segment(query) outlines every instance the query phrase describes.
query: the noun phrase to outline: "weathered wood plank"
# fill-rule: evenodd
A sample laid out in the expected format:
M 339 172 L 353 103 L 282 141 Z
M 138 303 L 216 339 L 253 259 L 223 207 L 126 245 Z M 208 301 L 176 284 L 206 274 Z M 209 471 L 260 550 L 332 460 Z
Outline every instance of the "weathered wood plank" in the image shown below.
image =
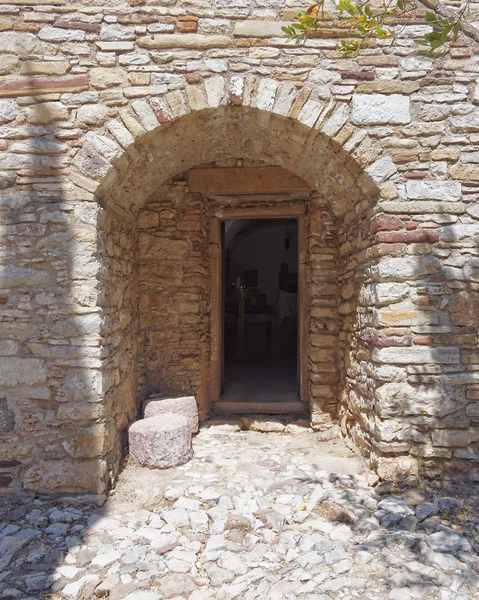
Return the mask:
M 206 168 L 190 169 L 188 176 L 188 183 L 190 191 L 206 194 L 240 194 L 271 193 L 301 191 L 309 191 L 309 187 L 305 181 L 296 175 L 280 167 L 226 167 L 224 168 Z

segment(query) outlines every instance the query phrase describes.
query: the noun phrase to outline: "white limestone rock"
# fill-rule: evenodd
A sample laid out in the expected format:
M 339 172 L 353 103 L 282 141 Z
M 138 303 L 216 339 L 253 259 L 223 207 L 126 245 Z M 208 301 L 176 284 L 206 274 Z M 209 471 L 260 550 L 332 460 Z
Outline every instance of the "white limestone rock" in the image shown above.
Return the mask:
M 433 417 L 443 417 L 454 412 L 463 406 L 466 402 L 464 394 L 448 386 L 435 385 L 425 386 L 412 386 L 405 382 L 392 382 L 387 383 L 376 390 L 377 411 L 381 418 L 391 418 L 402 415 L 425 415 Z M 415 358 L 419 356 L 414 353 Z
M 464 116 L 460 116 L 452 118 L 450 122 L 451 124 L 451 129 L 454 133 L 473 132 L 479 132 L 479 110 L 476 109 L 475 113 L 471 113 Z
M 453 202 L 461 199 L 461 183 L 456 181 L 429 180 L 415 181 L 413 180 L 406 183 L 406 193 L 408 198 L 415 200 L 437 200 Z
M 133 423 L 129 430 L 129 449 L 131 458 L 140 465 L 153 468 L 167 468 L 180 465 L 189 461 L 193 455 L 191 439 L 191 426 L 186 416 L 168 413 L 160 416 L 147 418 Z
M 291 25 L 288 21 L 275 21 L 253 20 L 246 19 L 248 20 L 241 21 L 235 24 L 233 32 L 234 36 L 262 38 L 274 37 L 279 36 L 279 37 L 283 36 L 282 26 Z
M 410 100 L 408 96 L 397 94 L 386 95 L 380 94 L 355 94 L 353 97 L 353 121 L 357 124 L 361 125 L 368 124 L 407 124 L 411 121 L 410 108 Z
M 379 184 L 384 182 L 397 172 L 397 168 L 391 157 L 382 157 L 366 168 L 366 171 L 375 183 Z
M 189 396 L 178 394 L 161 394 L 152 396 L 145 404 L 144 409 L 144 418 L 164 416 L 169 413 L 186 416 L 190 427 L 191 433 L 197 433 L 199 424 L 198 417 L 197 403 L 194 396 Z
M 381 280 L 392 278 L 401 280 L 405 280 L 418 278 L 435 273 L 441 270 L 441 262 L 435 257 L 428 255 L 422 256 L 405 256 L 400 258 L 390 257 L 386 257 L 382 259 L 377 268 L 378 272 L 378 279 Z
M 56 27 L 44 26 L 39 30 L 38 36 L 41 40 L 50 42 L 54 42 L 83 41 L 86 35 L 85 31 L 73 29 L 65 29 Z
M 206 92 L 208 103 L 210 107 L 216 107 L 220 105 L 223 101 L 225 96 L 224 81 L 223 77 L 217 75 L 206 80 L 205 85 Z
M 18 113 L 18 104 L 13 100 L 4 99 L 6 100 L 0 100 L 0 125 L 14 120 Z
M 433 364 L 437 363 L 444 364 L 457 364 L 460 362 L 459 349 L 456 347 L 437 347 L 418 346 L 414 347 L 390 347 L 373 350 L 373 360 L 381 363 L 412 364 Z
M 2 357 L 0 364 L 0 386 L 13 387 L 21 385 L 28 386 L 45 382 L 47 377 L 47 371 L 42 361 L 36 358 L 22 357 Z
M 474 104 L 479 104 L 479 83 L 476 83 L 475 90 L 474 92 L 472 102 L 473 100 Z
M 256 101 L 256 106 L 261 110 L 271 111 L 273 107 L 278 83 L 272 79 L 263 79 L 260 83 L 257 94 Z
M 82 126 L 90 126 L 92 125 L 99 126 L 103 124 L 107 118 L 109 110 L 107 106 L 102 104 L 87 104 L 83 105 L 79 108 L 77 113 L 76 124 Z

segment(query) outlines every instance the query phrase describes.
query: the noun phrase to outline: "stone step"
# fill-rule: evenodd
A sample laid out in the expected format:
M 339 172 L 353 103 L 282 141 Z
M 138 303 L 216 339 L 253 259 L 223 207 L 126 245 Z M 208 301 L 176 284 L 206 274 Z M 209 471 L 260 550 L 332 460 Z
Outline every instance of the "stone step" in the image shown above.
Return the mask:
M 213 405 L 213 412 L 217 414 L 280 414 L 303 413 L 305 408 L 303 402 L 299 401 L 279 402 L 235 402 L 219 401 Z

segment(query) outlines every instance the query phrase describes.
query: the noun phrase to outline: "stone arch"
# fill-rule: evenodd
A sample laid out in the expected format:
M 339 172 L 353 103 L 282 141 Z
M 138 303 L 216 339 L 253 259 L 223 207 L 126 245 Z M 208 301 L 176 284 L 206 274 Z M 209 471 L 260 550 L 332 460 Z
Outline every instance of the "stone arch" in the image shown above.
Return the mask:
M 378 195 L 377 186 L 395 174 L 394 164 L 375 136 L 369 136 L 367 132 L 379 123 L 408 123 L 410 115 L 404 107 L 399 108 L 408 113 L 394 117 L 397 107 L 391 105 L 377 121 L 365 118 L 363 106 L 353 107 L 349 101 L 332 100 L 327 102 L 318 99 L 313 89 L 253 76 L 228 78 L 217 75 L 206 81 L 204 85 L 189 85 L 186 89 L 130 102 L 116 118 L 108 120 L 100 127 L 89 127 L 75 162 L 76 170 L 71 177 L 74 184 L 95 194 L 96 198 L 103 198 L 108 188 L 109 204 L 116 193 L 117 206 L 122 206 L 119 196 L 125 196 L 124 191 L 115 192 L 115 186 L 130 186 L 144 195 L 145 183 L 139 185 L 134 178 L 144 159 L 162 158 L 158 178 L 165 180 L 191 165 L 210 161 L 214 151 L 211 137 L 199 138 L 200 146 L 188 144 L 188 137 L 226 127 L 230 134 L 239 128 L 246 128 L 244 135 L 229 137 L 234 141 L 243 141 L 244 147 L 228 147 L 221 149 L 237 156 L 247 153 L 275 161 L 282 160 L 285 168 L 300 175 L 314 188 L 334 182 L 326 192 L 332 196 L 349 189 L 355 184 L 367 195 Z M 288 152 L 284 151 L 286 136 Z M 204 160 L 196 154 L 202 151 Z
M 173 369 L 166 379 L 147 379 L 147 364 L 161 365 L 175 360 L 176 351 L 168 335 L 159 330 L 153 335 L 142 322 L 148 308 L 157 319 L 160 312 L 141 291 L 145 276 L 161 282 L 165 276 L 144 263 L 141 253 L 157 252 L 156 257 L 177 252 L 180 260 L 185 260 L 187 250 L 180 236 L 173 236 L 175 242 L 151 241 L 149 220 L 141 210 L 153 203 L 159 207 L 168 193 L 164 184 L 179 174 L 201 165 L 237 160 L 244 164 L 263 164 L 281 167 L 303 179 L 311 189 L 307 203 L 308 292 L 311 296 L 308 306 L 307 361 L 309 410 L 314 427 L 322 430 L 337 422 L 339 399 L 347 406 L 350 393 L 345 389 L 346 373 L 350 367 L 349 348 L 361 346 L 355 314 L 359 290 L 365 278 L 365 251 L 369 244 L 369 223 L 381 194 L 378 184 L 396 173 L 389 158 L 378 157 L 380 150 L 365 132 L 350 123 L 349 106 L 340 102 L 331 106 L 307 99 L 294 108 L 296 89 L 290 91 L 293 97 L 287 111 L 273 99 L 282 97 L 280 89 L 267 105 L 261 98 L 262 83 L 252 91 L 248 102 L 236 94 L 238 82 L 223 82 L 224 100 L 207 105 L 212 96 L 197 87 L 135 104 L 129 117 L 124 114 L 123 128 L 130 127 L 129 137 L 122 129 L 125 151 L 120 150 L 108 134 L 86 134 L 84 146 L 77 156 L 77 176 L 94 175 L 100 180 L 93 193 L 100 207 L 99 219 L 100 291 L 104 317 L 101 334 L 106 351 L 103 372 L 106 409 L 111 425 L 107 429 L 113 437 L 108 444 L 110 466 L 115 472 L 120 461 L 122 432 L 135 417 L 141 390 L 152 389 L 162 384 L 183 385 L 198 398 L 201 417 L 205 417 L 212 402 L 206 391 L 208 343 L 194 348 L 186 341 L 185 352 L 196 370 L 193 375 Z M 189 281 L 186 293 L 176 294 L 176 306 L 192 297 L 201 308 L 194 326 L 205 337 L 209 336 L 208 323 L 211 300 L 202 281 L 192 290 Z M 208 271 L 208 238 L 204 237 L 197 246 Z M 106 130 L 119 136 L 119 120 L 106 123 Z M 206 231 L 211 214 L 207 210 L 198 218 Z M 188 202 L 197 207 L 202 200 L 189 193 Z M 174 272 L 174 261 L 165 260 L 166 269 Z M 201 379 L 196 387 L 192 382 L 195 376 Z M 180 344 L 185 341 L 175 336 L 174 343 Z M 182 106 L 180 114 L 173 112 L 175 107 Z M 170 319 L 162 306 L 164 319 Z M 298 95 L 309 97 L 303 89 Z M 133 131 L 139 135 L 133 142 Z

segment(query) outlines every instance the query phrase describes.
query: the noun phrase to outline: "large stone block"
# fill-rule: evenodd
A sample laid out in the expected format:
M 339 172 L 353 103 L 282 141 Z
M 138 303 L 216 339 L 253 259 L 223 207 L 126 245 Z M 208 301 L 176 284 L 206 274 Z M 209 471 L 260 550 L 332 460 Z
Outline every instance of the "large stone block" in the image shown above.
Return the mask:
M 12 31 L 7 31 L 0 34 L 0 41 L 2 53 L 10 53 L 10 54 L 23 56 L 36 53 L 42 53 L 42 49 L 43 45 L 34 34 L 28 32 Z
M 469 429 L 441 429 L 432 432 L 432 442 L 434 446 L 453 447 L 466 447 L 470 444 L 479 440 L 479 430 Z
M 374 349 L 373 354 L 373 360 L 381 363 L 400 364 L 456 364 L 460 362 L 460 356 L 458 347 L 446 347 L 414 346 L 412 347 L 391 347 L 378 349 Z
M 236 23 L 234 28 L 233 35 L 240 37 L 269 38 L 270 37 L 280 37 L 285 36 L 281 27 L 290 25 L 291 23 L 287 21 L 277 21 L 251 20 L 247 19 Z
M 107 468 L 106 461 L 99 459 L 78 462 L 65 460 L 39 461 L 26 471 L 23 480 L 24 489 L 48 494 L 57 493 L 80 493 L 84 492 L 103 493 L 106 487 L 106 474 Z
M 416 200 L 439 200 L 451 202 L 454 202 L 461 199 L 462 192 L 460 183 L 452 181 L 432 180 L 413 181 L 415 180 L 406 182 L 406 191 L 407 197 Z
M 164 415 L 171 413 L 185 416 L 190 424 L 191 433 L 197 433 L 199 424 L 198 419 L 198 410 L 196 400 L 194 396 L 190 396 L 179 394 L 174 394 L 163 393 L 153 395 L 144 403 L 144 418 Z
M 20 73 L 22 75 L 61 75 L 66 73 L 69 67 L 69 63 L 65 61 L 53 61 L 49 62 L 45 61 L 26 61 L 21 64 Z
M 43 26 L 38 33 L 38 37 L 42 40 L 50 42 L 60 42 L 79 41 L 83 41 L 86 35 L 85 31 L 73 29 L 64 29 L 57 27 Z
M 455 117 L 451 119 L 451 128 L 453 132 L 479 132 L 479 110 L 476 110 L 475 112 L 462 116 Z
M 366 171 L 376 184 L 382 183 L 390 177 L 397 172 L 397 168 L 391 157 L 382 157 L 366 168 Z
M 405 256 L 400 258 L 390 257 L 383 258 L 377 267 L 378 279 L 383 280 L 389 278 L 401 280 L 415 279 L 436 273 L 441 270 L 441 263 L 436 257 L 428 255 L 422 256 Z
M 42 361 L 36 358 L 2 357 L 0 364 L 0 386 L 10 387 L 21 386 L 27 386 L 45 382 L 47 377 L 47 371 Z
M 452 324 L 455 326 L 468 326 L 477 327 L 479 323 L 479 293 L 472 291 L 463 291 L 457 293 L 454 297 L 449 306 L 449 310 Z
M 11 72 L 15 69 L 19 62 L 18 56 L 14 55 L 4 55 L 0 57 L 0 75 L 5 75 Z
M 152 417 L 137 421 L 130 426 L 128 434 L 129 440 L 129 452 L 132 459 L 140 465 L 153 468 L 167 468 L 184 464 L 192 458 L 193 454 L 191 438 L 191 426 L 186 416 L 169 413 L 156 417 Z
M 16 102 L 12 100 L 0 100 L 0 125 L 14 120 L 18 113 L 18 106 Z
M 92 69 L 89 73 L 91 85 L 96 88 L 103 89 L 124 84 L 127 80 L 127 74 L 125 70 L 120 68 L 104 68 L 98 67 Z
M 466 400 L 463 392 L 448 386 L 437 385 L 425 386 L 412 386 L 403 381 L 387 383 L 376 390 L 376 409 L 379 416 L 383 419 L 413 415 L 425 415 L 433 417 L 443 417 L 456 411 L 465 406 Z
M 71 457 L 76 458 L 93 458 L 102 456 L 105 442 L 105 426 L 100 424 L 88 428 L 80 429 L 76 435 L 70 440 L 64 441 L 62 445 Z
M 44 103 L 30 107 L 26 111 L 27 117 L 29 122 L 36 125 L 45 125 L 57 121 L 68 121 L 70 110 L 61 103 L 52 102 L 50 103 Z
M 463 181 L 479 182 L 479 166 L 470 164 L 466 165 L 457 164 L 452 167 L 449 172 L 451 176 L 455 179 L 459 179 Z
M 388 95 L 378 94 L 355 94 L 353 97 L 353 121 L 358 124 L 362 125 L 367 124 L 405 124 L 409 123 L 411 119 L 410 110 L 410 100 L 408 96 L 397 94 Z

